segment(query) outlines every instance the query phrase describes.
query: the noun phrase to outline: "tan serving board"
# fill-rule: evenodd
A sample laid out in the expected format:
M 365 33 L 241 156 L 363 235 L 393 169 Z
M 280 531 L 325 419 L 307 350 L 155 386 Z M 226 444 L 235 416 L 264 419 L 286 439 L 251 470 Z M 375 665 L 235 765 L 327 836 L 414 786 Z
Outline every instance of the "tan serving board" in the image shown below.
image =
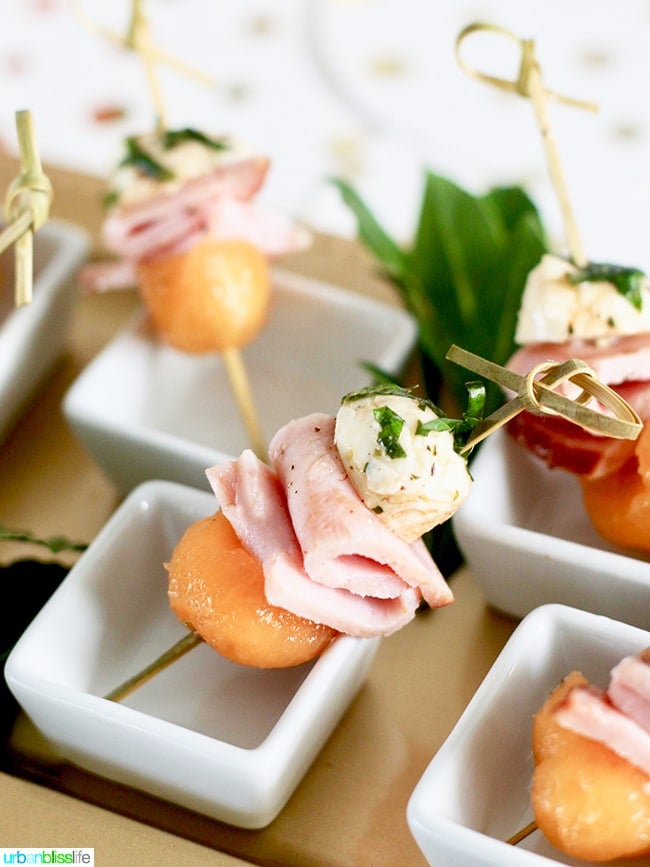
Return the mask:
M 117 786 L 59 762 L 42 743 L 25 718 L 20 717 L 9 744 L 12 763 L 0 776 L 0 846 L 95 847 L 96 864 L 226 865 L 240 863 L 272 865 L 368 865 L 420 865 L 425 863 L 407 828 L 406 807 L 410 795 L 428 763 L 454 725 L 517 622 L 490 611 L 466 568 L 450 578 L 457 602 L 445 609 L 419 616 L 414 623 L 382 643 L 368 681 L 282 813 L 268 828 L 260 831 L 242 831 Z M 72 436 L 60 412 L 61 397 L 82 368 L 98 352 L 139 305 L 135 292 L 89 298 L 80 293 L 67 353 L 56 373 L 0 448 L 0 524 L 32 530 L 41 536 L 64 535 L 82 542 L 90 541 L 119 503 L 110 483 Z M 365 252 L 355 243 L 319 235 L 310 251 L 283 261 L 283 267 L 389 301 L 396 299 Z M 97 253 L 102 185 L 99 180 L 51 169 L 55 193 L 52 216 L 78 223 L 91 232 Z M 5 542 L 0 547 L 0 563 L 21 557 L 44 557 L 42 550 Z M 16 162 L 0 155 L 0 191 L 16 173 Z

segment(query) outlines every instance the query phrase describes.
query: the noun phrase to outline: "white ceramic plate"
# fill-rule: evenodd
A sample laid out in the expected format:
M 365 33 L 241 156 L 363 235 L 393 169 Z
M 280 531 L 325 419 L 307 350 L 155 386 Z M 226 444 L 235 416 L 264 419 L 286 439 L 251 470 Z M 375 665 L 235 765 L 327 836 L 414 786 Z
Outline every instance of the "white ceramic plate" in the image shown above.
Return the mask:
M 472 466 L 474 485 L 466 502 L 453 519 L 453 527 L 463 555 L 492 606 L 519 618 L 539 605 L 556 602 L 601 614 L 650 630 L 650 562 L 631 556 L 603 540 L 595 531 L 584 509 L 578 480 L 568 472 L 550 469 L 510 439 L 504 431 L 498 431 L 484 443 Z
M 433 759 L 415 788 L 408 805 L 408 825 L 429 863 L 440 867 L 525 867 L 552 863 L 583 864 L 558 851 L 537 831 L 515 847 L 503 842 L 533 819 L 529 798 L 532 770 L 532 715 L 540 708 L 552 689 L 573 669 L 579 669 L 593 683 L 607 685 L 610 670 L 624 655 L 635 654 L 650 644 L 649 632 L 609 619 L 560 605 L 542 606 L 522 620 L 487 675 L 452 732 Z
M 249 443 L 219 355 L 193 356 L 167 347 L 156 338 L 144 314 L 125 330 L 83 371 L 64 399 L 64 413 L 74 432 L 120 491 L 127 491 L 144 480 L 158 477 L 206 489 L 205 468 L 239 454 Z M 342 395 L 371 381 L 361 363 L 367 360 L 392 373 L 398 371 L 414 345 L 416 334 L 413 319 L 401 309 L 299 276 L 274 271 L 274 291 L 268 324 L 243 353 L 260 422 L 267 440 L 287 421 L 314 411 L 336 413 Z
M 32 303 L 19 308 L 14 308 L 14 248 L 3 252 L 0 274 L 0 441 L 5 438 L 11 427 L 15 423 L 62 354 L 68 337 L 68 327 L 77 292 L 75 274 L 89 251 L 89 241 L 86 233 L 76 226 L 55 220 L 47 222 L 34 236 L 34 281 Z
M 364 681 L 380 639 L 338 638 L 316 662 L 282 670 L 259 670 L 233 664 L 204 644 L 196 648 L 118 704 L 102 697 L 159 656 L 187 632 L 168 606 L 166 574 L 163 565 L 189 523 L 215 511 L 216 500 L 208 493 L 167 482 L 151 482 L 135 489 L 105 526 L 21 638 L 6 664 L 5 675 L 10 688 L 33 722 L 65 758 L 87 770 L 239 827 L 256 828 L 266 826 L 280 811 Z

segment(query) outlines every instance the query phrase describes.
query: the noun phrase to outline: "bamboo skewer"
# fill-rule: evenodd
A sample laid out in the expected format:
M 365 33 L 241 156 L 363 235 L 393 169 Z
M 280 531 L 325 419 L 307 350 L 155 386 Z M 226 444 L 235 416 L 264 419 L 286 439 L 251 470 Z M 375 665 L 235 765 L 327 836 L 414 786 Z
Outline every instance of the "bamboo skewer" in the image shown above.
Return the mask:
M 189 633 L 164 652 L 147 667 L 125 681 L 104 696 L 107 700 L 118 702 L 125 698 L 156 675 L 195 647 L 203 642 L 202 637 L 193 631 Z
M 570 258 L 577 267 L 584 267 L 587 263 L 578 231 L 550 118 L 548 104 L 551 99 L 575 107 L 597 112 L 598 107 L 592 103 L 564 96 L 548 89 L 543 84 L 540 66 L 536 57 L 534 40 L 522 39 L 506 29 L 495 25 L 475 23 L 463 29 L 456 40 L 456 55 L 458 63 L 467 74 L 491 85 L 531 99 L 545 151 L 550 177 L 562 214 Z M 466 62 L 461 53 L 461 45 L 468 36 L 480 32 L 488 32 L 503 36 L 518 43 L 521 48 L 521 58 L 518 77 L 513 81 L 480 72 Z
M 48 220 L 52 194 L 52 185 L 42 169 L 36 143 L 31 113 L 26 110 L 16 112 L 16 123 L 21 165 L 21 172 L 14 180 L 8 189 L 4 204 L 4 215 L 8 225 L 0 235 L 0 252 L 15 244 L 15 306 L 22 306 L 31 303 L 33 287 L 33 234 Z
M 459 347 L 451 346 L 446 358 L 516 393 L 516 397 L 502 406 L 477 425 L 461 451 L 463 454 L 525 409 L 532 411 L 561 416 L 596 434 L 623 439 L 636 439 L 644 424 L 633 408 L 615 391 L 602 383 L 586 363 L 578 359 L 571 359 L 561 364 L 546 362 L 536 366 L 524 377 Z M 569 380 L 581 389 L 576 398 L 570 398 L 551 390 Z M 614 414 L 609 416 L 586 405 L 594 398 Z
M 523 827 L 509 838 L 505 841 L 511 845 L 516 845 L 531 834 L 537 829 L 537 823 L 533 820 Z
M 136 52 L 142 58 L 151 96 L 158 115 L 158 123 L 163 125 L 164 109 L 161 91 L 158 82 L 155 69 L 156 64 L 163 64 L 180 74 L 193 79 L 208 86 L 215 86 L 214 80 L 202 71 L 162 50 L 154 44 L 150 36 L 150 27 L 145 11 L 144 0 L 131 0 L 131 13 L 127 33 L 123 35 L 99 26 L 85 11 L 81 0 L 73 0 L 73 9 L 77 18 L 84 27 L 108 41 Z
M 252 449 L 262 461 L 268 462 L 267 450 L 254 402 L 246 369 L 241 352 L 233 347 L 222 351 L 222 356 L 232 389 L 236 397 L 241 417 L 246 428 Z

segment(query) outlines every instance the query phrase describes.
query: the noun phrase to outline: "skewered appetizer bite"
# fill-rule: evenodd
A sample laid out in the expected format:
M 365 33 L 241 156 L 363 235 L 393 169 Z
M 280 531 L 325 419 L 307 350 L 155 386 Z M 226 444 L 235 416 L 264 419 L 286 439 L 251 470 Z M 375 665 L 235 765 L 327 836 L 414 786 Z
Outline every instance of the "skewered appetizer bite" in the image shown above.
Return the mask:
M 336 418 L 318 412 L 290 422 L 277 432 L 269 445 L 269 466 L 247 449 L 236 460 L 209 468 L 207 475 L 222 511 L 189 527 L 169 562 L 169 604 L 180 619 L 224 655 L 238 662 L 263 667 L 298 664 L 318 655 L 339 632 L 361 637 L 391 634 L 411 621 L 423 600 L 433 608 L 452 603 L 452 593 L 421 538 L 426 531 L 445 520 L 462 504 L 471 484 L 465 458 L 456 451 L 453 425 L 430 403 L 397 386 L 377 387 L 346 395 Z
M 159 131 L 125 140 L 126 154 L 111 177 L 103 235 L 106 248 L 121 258 L 116 262 L 95 265 L 85 271 L 85 285 L 95 290 L 137 285 L 161 336 L 174 347 L 191 353 L 218 352 L 247 345 L 265 323 L 270 294 L 268 257 L 304 248 L 311 236 L 282 215 L 261 207 L 255 200 L 268 172 L 269 159 L 251 153 L 241 143 L 226 137 L 213 137 L 191 128 Z
M 650 649 L 636 656 L 628 656 L 614 666 L 606 690 L 592 686 L 579 671 L 572 671 L 551 694 L 533 720 L 533 749 L 536 766 L 533 777 L 532 802 L 537 825 L 553 845 L 574 857 L 598 862 L 650 853 Z
M 560 468 L 575 473 L 581 484 L 585 507 L 597 531 L 606 539 L 627 548 L 650 552 L 650 469 L 648 461 L 650 405 L 650 281 L 639 269 L 593 264 L 580 268 L 559 257 L 546 255 L 529 277 L 522 301 L 515 338 L 521 348 L 511 357 L 507 367 L 524 374 L 536 364 L 552 358 L 557 362 L 578 356 L 589 365 L 601 381 L 610 386 L 634 409 L 644 423 L 644 429 L 636 441 L 617 439 L 588 432 L 563 419 L 523 412 L 509 423 L 508 430 L 513 438 L 552 468 Z

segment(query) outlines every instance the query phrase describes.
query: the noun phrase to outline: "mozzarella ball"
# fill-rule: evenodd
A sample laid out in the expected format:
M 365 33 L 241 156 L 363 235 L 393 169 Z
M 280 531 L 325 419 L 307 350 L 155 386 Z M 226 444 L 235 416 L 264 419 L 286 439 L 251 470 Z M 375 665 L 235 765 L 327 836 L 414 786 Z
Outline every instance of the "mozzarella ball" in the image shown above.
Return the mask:
M 413 542 L 429 530 L 451 517 L 465 500 L 470 490 L 471 480 L 465 458 L 455 450 L 453 434 L 448 430 L 419 432 L 420 426 L 439 417 L 430 404 L 407 394 L 386 394 L 370 393 L 358 398 L 344 399 L 336 417 L 335 443 L 349 478 L 367 507 L 398 535 L 409 542 Z

